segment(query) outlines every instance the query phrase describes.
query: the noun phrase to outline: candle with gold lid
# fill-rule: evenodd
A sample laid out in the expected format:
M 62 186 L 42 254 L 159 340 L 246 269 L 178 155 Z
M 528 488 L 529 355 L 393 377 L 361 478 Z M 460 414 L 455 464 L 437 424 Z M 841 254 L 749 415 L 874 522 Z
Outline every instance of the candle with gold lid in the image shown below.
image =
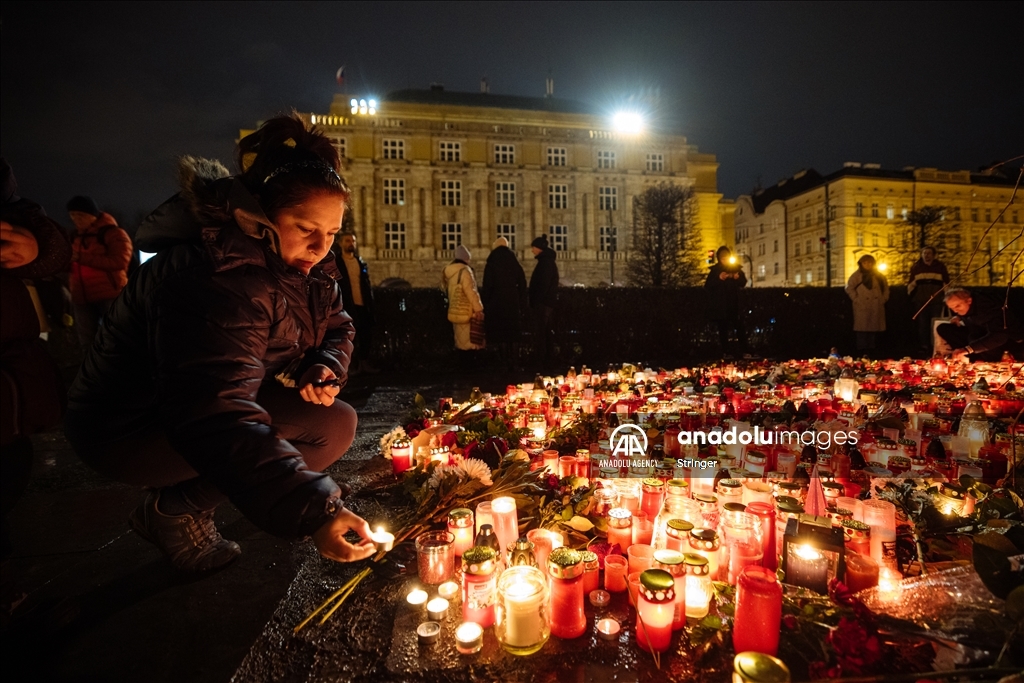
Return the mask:
M 692 553 L 684 553 L 684 562 L 686 575 L 685 612 L 687 618 L 703 619 L 709 613 L 709 605 L 713 589 L 706 557 Z
M 584 571 L 582 552 L 569 548 L 563 547 L 552 550 L 548 557 L 548 571 L 551 581 L 551 633 L 557 637 L 569 639 L 578 637 L 583 634 L 586 628 L 584 609 L 583 575 Z
M 789 683 L 791 679 L 788 667 L 780 660 L 772 656 L 757 652 L 741 652 L 735 656 L 732 683 Z
M 448 531 L 456 537 L 453 546 L 456 557 L 461 557 L 465 551 L 473 546 L 474 538 L 474 518 L 472 510 L 468 508 L 455 508 L 449 512 L 447 525 Z
M 624 508 L 614 508 L 608 511 L 608 527 L 607 538 L 610 545 L 618 545 L 621 552 L 625 554 L 632 543 L 632 513 L 628 510 Z
M 641 573 L 637 609 L 637 620 L 635 632 L 638 646 L 645 651 L 662 652 L 670 648 L 675 605 L 675 579 L 669 572 L 661 569 L 650 569 Z
M 689 552 L 698 554 L 706 558 L 708 565 L 708 570 L 711 580 L 718 580 L 718 574 L 720 541 L 717 532 L 712 529 L 694 529 L 690 531 L 689 545 L 690 547 Z
M 463 581 L 463 621 L 474 622 L 485 628 L 494 624 L 494 612 L 495 590 L 497 575 L 497 555 L 492 547 L 473 546 L 462 555 Z
M 695 527 L 692 523 L 686 520 L 680 519 L 670 519 L 666 525 L 666 548 L 682 552 L 684 548 L 688 550 L 689 544 L 689 533 Z
M 676 597 L 672 627 L 673 631 L 681 629 L 686 624 L 685 603 L 686 573 L 683 553 L 675 550 L 662 549 L 655 551 L 653 564 L 652 568 L 665 570 L 672 575 L 675 582 L 675 589 Z

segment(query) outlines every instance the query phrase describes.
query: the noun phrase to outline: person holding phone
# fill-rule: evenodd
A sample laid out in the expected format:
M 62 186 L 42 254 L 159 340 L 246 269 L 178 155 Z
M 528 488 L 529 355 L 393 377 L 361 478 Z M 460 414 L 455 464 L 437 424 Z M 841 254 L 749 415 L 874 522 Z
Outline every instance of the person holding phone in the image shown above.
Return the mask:
M 336 398 L 347 377 L 354 331 L 351 318 L 344 312 L 330 248 L 348 205 L 349 191 L 339 174 L 340 160 L 329 139 L 294 115 L 271 119 L 237 144 L 236 161 L 241 172 L 232 178 L 220 163 L 185 156 L 180 163 L 181 191 L 154 211 L 141 225 L 136 236 L 140 249 L 157 254 L 141 266 L 109 311 L 71 389 L 64 431 L 83 461 L 104 475 L 148 489 L 144 502 L 129 515 L 130 527 L 159 548 L 181 571 L 204 572 L 224 566 L 240 555 L 239 545 L 220 536 L 214 523 L 214 509 L 228 499 L 261 529 L 286 538 L 311 536 L 322 556 L 343 562 L 366 558 L 374 552 L 367 522 L 343 506 L 343 490 L 323 470 L 345 453 L 355 436 L 356 411 Z M 350 530 L 362 538 L 355 544 L 344 538 Z

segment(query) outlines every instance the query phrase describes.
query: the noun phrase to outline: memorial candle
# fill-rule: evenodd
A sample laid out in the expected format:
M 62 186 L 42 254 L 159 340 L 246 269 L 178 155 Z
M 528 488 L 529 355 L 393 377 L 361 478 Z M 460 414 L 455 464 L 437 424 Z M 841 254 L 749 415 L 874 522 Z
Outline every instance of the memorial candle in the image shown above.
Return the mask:
M 552 551 L 548 559 L 548 566 L 551 583 L 551 599 L 550 603 L 551 623 L 551 634 L 561 638 L 570 639 L 579 637 L 585 632 L 587 624 L 584 611 L 583 575 L 584 570 L 581 552 L 568 548 L 559 548 Z
M 473 546 L 475 537 L 473 511 L 467 508 L 456 508 L 449 512 L 447 525 L 448 531 L 454 535 L 455 539 L 453 546 L 456 557 L 461 557 L 463 553 Z
M 476 623 L 485 628 L 494 624 L 494 608 L 496 584 L 496 554 L 492 548 L 477 546 L 469 549 L 462 557 L 463 579 L 463 620 Z
M 604 561 L 604 589 L 610 592 L 619 593 L 627 590 L 628 561 L 626 557 L 621 555 L 607 555 Z
M 630 545 L 632 545 L 632 513 L 628 510 L 624 508 L 612 508 L 608 514 L 608 543 L 611 545 L 618 545 L 620 552 L 626 553 Z
M 546 608 L 548 594 L 547 581 L 542 573 L 534 567 L 519 566 L 506 570 L 498 580 L 497 591 L 495 634 L 499 642 L 506 651 L 518 655 L 527 655 L 538 651 L 548 639 L 551 632 L 548 617 L 551 611 Z
M 827 594 L 828 572 L 828 559 L 821 553 L 809 545 L 804 544 L 795 546 L 790 546 L 791 550 L 787 567 L 788 571 L 787 582 L 793 585 L 805 587 L 822 594 Z
M 659 479 L 644 479 L 642 485 L 642 492 L 643 496 L 641 506 L 641 510 L 646 513 L 647 518 L 653 522 L 661 510 L 664 497 L 665 484 Z
M 761 532 L 762 566 L 773 571 L 777 568 L 778 560 L 776 549 L 775 530 L 776 532 L 775 511 L 772 504 L 761 502 L 754 502 L 747 505 L 746 512 L 754 516 L 761 528 Z
M 485 501 L 478 504 L 476 508 L 475 519 L 475 526 L 477 535 L 483 525 L 490 525 L 493 529 L 493 522 L 492 505 L 491 501 Z
M 496 498 L 492 501 L 492 508 L 493 522 L 495 533 L 498 538 L 502 552 L 498 555 L 503 556 L 504 551 L 519 538 L 518 530 L 517 511 L 515 499 L 508 496 Z
M 740 574 L 737 581 L 733 643 L 736 652 L 754 651 L 773 656 L 777 653 L 780 633 L 782 601 L 782 587 L 774 572 L 758 566 L 748 566 Z
M 647 652 L 664 652 L 670 648 L 675 604 L 675 580 L 666 570 L 652 569 L 643 572 L 640 577 L 641 587 L 638 599 L 636 632 L 637 644 Z
M 557 450 L 545 450 L 543 453 L 543 462 L 549 473 L 557 475 L 558 474 L 559 454 Z
M 390 451 L 394 475 L 398 475 L 404 472 L 410 468 L 412 463 L 413 449 L 412 443 L 409 439 L 399 438 L 392 442 Z
M 654 520 L 643 510 L 639 510 L 633 514 L 631 527 L 632 529 L 632 543 L 650 545 L 651 543 L 654 531 Z
M 879 566 L 870 556 L 853 552 L 845 554 L 845 565 L 846 569 L 845 582 L 850 591 L 854 593 L 879 585 Z
M 632 544 L 627 552 L 629 571 L 630 574 L 642 572 L 652 567 L 654 555 L 654 548 L 648 544 Z
M 709 613 L 709 605 L 713 590 L 712 582 L 708 570 L 708 562 L 705 557 L 692 553 L 684 553 L 684 560 L 686 575 L 685 609 L 687 618 L 703 619 Z
M 416 538 L 415 545 L 417 553 L 417 567 L 420 578 L 425 584 L 436 585 L 449 580 L 454 576 L 454 554 L 453 550 L 454 536 L 447 531 L 424 532 Z
M 686 625 L 685 602 L 686 574 L 683 552 L 672 550 L 663 549 L 655 551 L 653 568 L 666 571 L 673 576 L 676 596 L 672 626 L 672 630 L 680 630 Z
M 584 569 L 583 580 L 583 589 L 584 595 L 589 596 L 595 591 L 599 590 L 600 580 L 600 574 L 599 559 L 596 553 L 589 551 L 582 551 Z
M 534 529 L 527 532 L 527 539 L 534 544 L 534 555 L 537 561 L 537 566 L 542 569 L 543 573 L 547 575 L 547 560 L 549 555 L 552 550 L 562 545 L 562 540 L 560 534 L 544 529 Z

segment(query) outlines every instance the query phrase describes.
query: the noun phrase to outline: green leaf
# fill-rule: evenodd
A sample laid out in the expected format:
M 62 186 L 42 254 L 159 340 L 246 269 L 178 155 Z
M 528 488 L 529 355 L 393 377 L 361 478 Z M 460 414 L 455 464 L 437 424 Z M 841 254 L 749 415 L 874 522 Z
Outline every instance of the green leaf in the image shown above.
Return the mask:
M 415 406 L 421 410 L 426 409 L 426 400 L 421 394 L 417 393 L 415 396 L 414 400 Z
M 718 606 L 718 611 L 723 614 L 730 617 L 735 617 L 735 604 L 723 604 Z
M 708 629 L 719 630 L 723 628 L 723 622 L 720 617 L 713 615 L 708 615 L 700 621 L 700 626 Z

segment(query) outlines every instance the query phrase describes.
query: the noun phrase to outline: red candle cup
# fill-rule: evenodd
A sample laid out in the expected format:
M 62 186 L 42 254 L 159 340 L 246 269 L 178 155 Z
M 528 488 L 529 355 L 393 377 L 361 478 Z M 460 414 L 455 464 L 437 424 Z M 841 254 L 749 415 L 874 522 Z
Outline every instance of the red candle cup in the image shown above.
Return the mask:
M 469 549 L 462 556 L 462 566 L 464 574 L 462 597 L 463 621 L 476 623 L 485 628 L 494 624 L 495 616 L 494 608 L 497 573 L 496 572 L 496 552 L 491 548 L 478 546 Z
M 780 633 L 782 598 L 782 587 L 774 572 L 758 566 L 749 566 L 738 576 L 733 634 L 734 647 L 736 652 L 754 651 L 773 656 L 777 653 Z
M 587 624 L 584 611 L 584 601 L 583 580 L 584 568 L 582 554 L 578 551 L 564 547 L 553 550 L 548 557 L 548 571 L 551 581 L 551 599 L 550 603 L 551 625 L 551 634 L 564 639 L 578 638 L 585 632 Z
M 628 559 L 624 556 L 620 555 L 607 555 L 604 561 L 604 589 L 613 593 L 620 593 L 627 590 Z
M 652 569 L 643 572 L 640 576 L 640 587 L 637 605 L 637 622 L 635 631 L 638 645 L 646 651 L 663 652 L 669 649 L 671 644 L 672 628 L 675 606 L 675 584 L 673 576 L 664 570 Z
M 847 553 L 845 557 L 846 568 L 845 581 L 850 591 L 855 593 L 878 585 L 880 567 L 868 554 Z
M 632 516 L 632 545 L 641 544 L 650 545 L 652 540 L 654 529 L 654 520 L 644 510 L 639 510 Z
M 415 545 L 417 553 L 417 566 L 419 577 L 424 584 L 437 585 L 449 580 L 454 576 L 454 535 L 446 531 L 435 531 L 422 533 L 416 538 Z
M 612 508 L 608 514 L 608 543 L 611 545 L 618 545 L 621 553 L 625 554 L 632 543 L 632 513 L 628 510 L 624 508 Z
M 600 586 L 600 565 L 598 555 L 591 551 L 582 551 L 581 553 L 583 560 L 584 571 L 583 578 L 583 592 L 585 596 L 589 596 L 594 591 L 598 590 Z

